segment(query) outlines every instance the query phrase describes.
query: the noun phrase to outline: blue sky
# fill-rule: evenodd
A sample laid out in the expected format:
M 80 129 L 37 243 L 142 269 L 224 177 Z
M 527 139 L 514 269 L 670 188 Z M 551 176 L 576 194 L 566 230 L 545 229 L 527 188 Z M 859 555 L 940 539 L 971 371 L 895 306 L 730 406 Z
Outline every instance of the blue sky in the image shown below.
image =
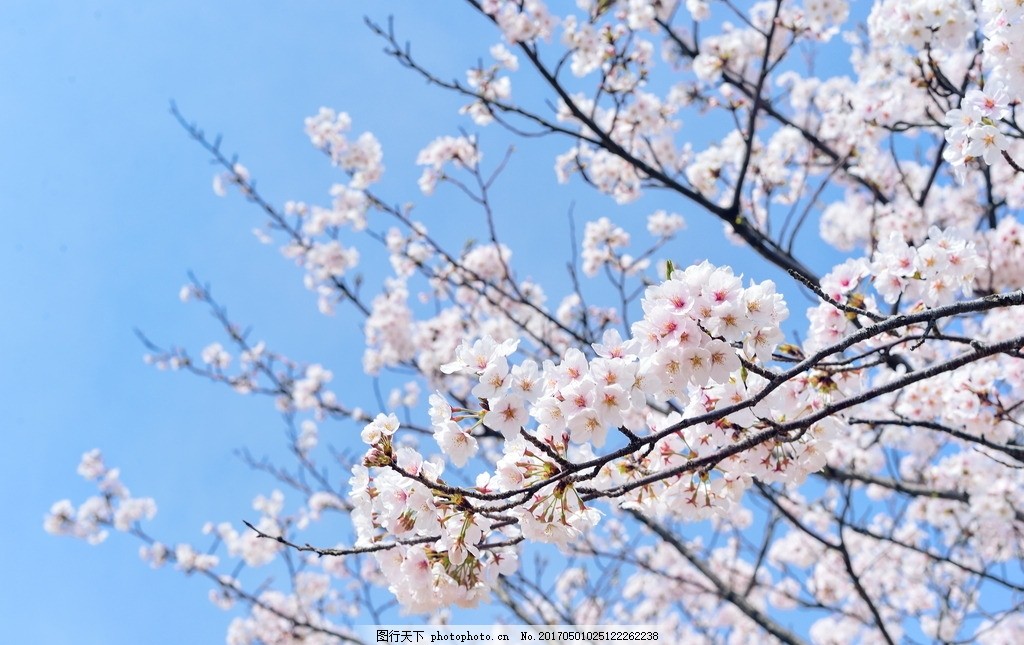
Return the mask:
M 435 3 L 326 1 L 117 2 L 9 0 L 0 7 L 0 199 L 3 314 L 0 318 L 0 414 L 7 436 L 0 458 L 5 518 L 0 537 L 0 602 L 5 640 L 38 643 L 220 642 L 229 618 L 206 600 L 207 583 L 170 570 L 152 571 L 137 558 L 137 542 L 117 534 L 99 548 L 42 533 L 42 518 L 53 501 L 67 497 L 77 504 L 92 491 L 74 472 L 82 452 L 99 446 L 135 495 L 155 497 L 161 508 L 151 532 L 169 541 L 196 540 L 205 520 L 241 522 L 254 495 L 271 491 L 273 483 L 247 470 L 231 454 L 244 445 L 258 455 L 282 453 L 282 425 L 268 400 L 245 398 L 184 375 L 161 373 L 143 364 L 135 326 L 160 343 L 199 347 L 219 338 L 217 326 L 199 307 L 181 305 L 176 296 L 188 270 L 196 271 L 238 320 L 255 326 L 256 335 L 299 361 L 321 361 L 337 373 L 335 385 L 351 403 L 372 403 L 366 381 L 358 379 L 357 322 L 343 310 L 334 319 L 321 316 L 298 271 L 281 258 L 275 247 L 258 245 L 249 230 L 263 222 L 240 198 L 219 199 L 209 190 L 214 167 L 167 113 L 170 99 L 208 132 L 224 134 L 224 148 L 238 153 L 272 203 L 295 199 L 324 203 L 337 173 L 303 136 L 302 121 L 324 104 L 351 113 L 355 131 L 373 130 L 384 144 L 387 173 L 381 190 L 398 203 L 415 199 L 429 227 L 455 242 L 484 223 L 448 193 L 426 200 L 416 190 L 415 153 L 435 136 L 476 128 L 456 111 L 462 101 L 430 87 L 381 53 L 382 43 L 361 24 L 364 11 L 383 21 L 390 12 L 422 58 L 449 77 L 461 76 L 497 37 L 460 6 L 442 12 Z M 521 274 L 541 279 L 554 300 L 568 290 L 563 270 L 568 242 L 565 215 L 574 200 L 578 223 L 604 215 L 643 226 L 641 216 L 666 205 L 686 215 L 690 231 L 671 251 L 678 264 L 709 256 L 759 279 L 770 277 L 752 255 L 721 243 L 720 225 L 682 203 L 645 202 L 625 208 L 585 191 L 558 189 L 550 168 L 564 142 L 522 142 L 497 195 L 509 223 L 499 228 L 514 251 Z M 517 212 L 545 218 L 552 228 L 523 227 Z M 507 136 L 490 128 L 482 134 L 499 151 Z M 790 306 L 799 317 L 805 304 L 794 293 Z

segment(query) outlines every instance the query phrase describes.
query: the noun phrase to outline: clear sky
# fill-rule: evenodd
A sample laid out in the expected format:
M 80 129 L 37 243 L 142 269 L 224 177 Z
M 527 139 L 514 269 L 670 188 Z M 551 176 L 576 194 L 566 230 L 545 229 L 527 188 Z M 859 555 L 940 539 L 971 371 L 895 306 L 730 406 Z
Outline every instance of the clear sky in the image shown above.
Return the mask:
M 298 271 L 249 232 L 262 221 L 240 198 L 219 199 L 209 190 L 214 168 L 167 113 L 170 99 L 209 132 L 224 134 L 224 148 L 238 153 L 273 203 L 295 198 L 326 204 L 328 186 L 340 178 L 302 133 L 302 120 L 324 104 L 351 113 L 355 131 L 372 130 L 383 142 L 388 175 L 381 189 L 398 203 L 416 199 L 428 226 L 455 241 L 483 227 L 475 210 L 467 223 L 464 204 L 443 195 L 425 201 L 416 188 L 415 153 L 435 136 L 476 127 L 456 111 L 462 101 L 433 88 L 382 54 L 382 43 L 362 25 L 363 12 L 383 21 L 390 12 L 425 60 L 449 77 L 460 77 L 497 38 L 478 18 L 431 3 L 330 0 L 180 0 L 173 2 L 6 0 L 0 4 L 0 303 L 0 422 L 5 432 L 0 468 L 5 514 L 0 532 L 0 630 L 10 643 L 220 643 L 229 618 L 206 600 L 207 582 L 168 569 L 154 572 L 138 559 L 135 541 L 118 534 L 99 547 L 44 534 L 41 521 L 52 502 L 66 497 L 79 504 L 92 490 L 74 474 L 81 453 L 99 446 L 135 495 L 155 497 L 161 509 L 150 530 L 167 541 L 196 540 L 205 520 L 241 522 L 255 493 L 269 493 L 274 483 L 247 470 L 231 453 L 246 445 L 257 455 L 282 453 L 282 425 L 268 400 L 245 398 L 182 374 L 161 373 L 143 364 L 135 326 L 162 344 L 179 343 L 195 350 L 220 337 L 215 323 L 199 308 L 180 304 L 176 295 L 189 269 L 207 281 L 236 318 L 296 360 L 322 362 L 338 374 L 334 386 L 349 403 L 372 403 L 366 382 L 357 378 L 360 353 L 357 322 L 343 310 L 334 319 L 321 316 Z M 723 244 L 720 225 L 683 204 L 646 201 L 623 209 L 592 193 L 557 188 L 551 169 L 558 142 L 521 143 L 499 196 L 506 214 L 525 212 L 547 218 L 551 228 L 509 225 L 503 230 L 521 273 L 542 279 L 553 300 L 568 291 L 563 269 L 568 250 L 566 213 L 574 199 L 578 224 L 605 214 L 642 232 L 642 215 L 667 205 L 688 217 L 689 232 L 671 252 L 678 264 L 708 256 L 759 279 L 771 277 L 751 254 Z M 489 128 L 483 135 L 501 148 L 506 135 Z M 791 296 L 795 316 L 805 303 Z

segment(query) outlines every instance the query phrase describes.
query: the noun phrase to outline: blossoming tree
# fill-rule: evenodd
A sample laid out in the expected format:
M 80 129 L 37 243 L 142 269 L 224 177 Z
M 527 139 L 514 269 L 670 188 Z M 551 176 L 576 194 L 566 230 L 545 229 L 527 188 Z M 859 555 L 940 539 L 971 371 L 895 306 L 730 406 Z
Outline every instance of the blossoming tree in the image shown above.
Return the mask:
M 469 206 L 451 219 L 485 221 L 490 239 L 451 250 L 405 207 L 378 191 L 384 152 L 372 133 L 355 134 L 349 115 L 325 108 L 304 123 L 310 141 L 345 174 L 326 205 L 272 204 L 258 191 L 246 168 L 175 110 L 186 131 L 223 167 L 213 183 L 217 193 L 239 192 L 266 218 L 265 235 L 302 268 L 322 312 L 360 320 L 364 372 L 399 383 L 389 402 L 349 401 L 332 390 L 329 368 L 292 359 L 249 337 L 198 279 L 184 287 L 180 296 L 210 308 L 225 336 L 197 352 L 149 342 L 147 360 L 252 394 L 272 396 L 289 429 L 291 462 L 250 462 L 289 490 L 257 498 L 250 522 L 207 526 L 213 548 L 163 541 L 145 531 L 157 503 L 132 495 L 97 450 L 84 455 L 78 471 L 100 491 L 82 503 L 57 502 L 45 529 L 100 543 L 111 529 L 138 537 L 144 560 L 209 578 L 215 604 L 247 608 L 228 627 L 230 643 L 358 641 L 350 625 L 376 621 L 389 603 L 421 619 L 444 620 L 449 608 L 494 603 L 518 623 L 659 624 L 678 642 L 894 642 L 912 640 L 1015 642 L 1024 628 L 1024 292 L 1024 228 L 1016 215 L 1024 203 L 1024 136 L 1017 113 L 1024 95 L 1024 6 L 1009 0 L 881 0 L 856 23 L 843 0 L 768 0 L 750 4 L 719 0 L 468 0 L 463 7 L 492 28 L 494 44 L 462 80 L 449 80 L 416 58 L 391 26 L 368 22 L 397 62 L 438 89 L 464 97 L 467 125 L 564 143 L 554 165 L 559 181 L 597 190 L 622 205 L 657 190 L 690 218 L 717 218 L 741 251 L 790 276 L 780 283 L 705 262 L 683 267 L 672 260 L 683 217 L 662 209 L 646 218 L 649 248 L 627 253 L 637 227 L 601 218 L 587 223 L 563 286 L 528 281 L 500 235 L 490 194 L 505 161 L 486 163 L 477 135 L 439 136 L 419 154 L 425 196 L 444 185 L 463 193 Z M 844 260 L 818 275 L 797 237 L 815 227 Z M 322 426 L 354 424 L 346 453 L 324 450 Z M 348 530 L 321 544 L 307 538 L 328 514 L 346 518 Z M 278 562 L 287 572 L 282 583 L 262 584 L 259 571 Z M 602 303 L 587 302 L 583 284 L 607 278 Z M 531 559 L 561 553 L 556 577 Z M 360 272 L 382 278 L 379 293 L 367 296 Z M 816 301 L 805 314 L 790 311 L 801 292 Z M 370 248 L 383 250 L 388 262 L 366 265 Z M 834 75 L 822 74 L 822 60 L 840 61 Z

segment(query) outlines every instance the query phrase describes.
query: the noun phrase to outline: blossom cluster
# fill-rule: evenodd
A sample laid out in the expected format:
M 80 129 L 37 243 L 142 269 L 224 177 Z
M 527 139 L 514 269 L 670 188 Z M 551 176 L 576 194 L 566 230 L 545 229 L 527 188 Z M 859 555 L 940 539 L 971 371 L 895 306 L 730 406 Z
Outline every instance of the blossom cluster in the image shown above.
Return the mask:
M 438 498 L 429 487 L 430 482 L 439 482 L 444 468 L 440 460 L 426 460 L 410 446 L 394 446 L 392 439 L 400 424 L 395 416 L 381 414 L 363 429 L 361 438 L 371 447 L 361 464 L 354 466 L 351 480 L 352 520 L 358 536 L 357 546 L 371 546 L 390 535 L 400 542 L 385 550 L 376 552 L 375 556 L 396 597 L 409 611 L 425 611 L 450 604 L 473 605 L 480 601 L 499 574 L 510 574 L 516 569 L 517 557 L 515 551 L 506 547 L 488 548 L 480 546 L 485 532 L 489 534 L 493 520 L 482 514 L 467 511 L 457 498 Z M 441 535 L 434 541 L 414 538 Z
M 961 2 L 948 2 L 955 10 L 964 14 L 960 20 L 934 12 L 932 16 L 942 16 L 943 30 L 960 30 L 949 35 L 953 42 L 943 44 L 949 46 L 967 41 L 965 30 L 976 24 L 983 37 L 981 67 L 986 71 L 983 87 L 964 92 L 959 105 L 945 114 L 947 148 L 942 155 L 951 165 L 958 180 L 964 182 L 971 160 L 982 159 L 987 166 L 1002 165 L 1001 158 L 1005 157 L 1009 164 L 1017 168 L 1010 150 L 1011 140 L 1009 136 L 1020 129 L 1007 129 L 1004 124 L 1012 124 L 1010 108 L 1019 105 L 1024 96 L 1024 70 L 1020 65 L 1020 43 L 1024 37 L 1024 17 L 1018 4 L 999 0 L 988 0 L 980 3 L 978 16 Z
M 915 246 L 909 245 L 902 236 L 894 233 L 880 243 L 871 263 L 871 272 L 874 277 L 874 287 L 887 303 L 893 303 L 901 297 L 915 300 L 921 299 L 926 306 L 933 307 L 951 303 L 957 291 L 967 295 L 972 293 L 977 275 L 984 265 L 972 242 L 952 230 L 942 231 L 933 226 L 925 243 Z
M 467 86 L 478 96 L 476 100 L 460 109 L 460 113 L 468 114 L 477 125 L 484 126 L 495 120 L 491 105 L 503 103 L 511 97 L 512 86 L 510 77 L 503 74 L 507 71 L 515 71 L 518 67 L 518 60 L 504 45 L 500 43 L 491 48 L 491 53 L 496 61 L 488 67 L 480 66 L 467 70 Z
M 1009 115 L 1006 92 L 1001 88 L 995 92 L 987 93 L 977 89 L 968 91 L 959 107 L 946 113 L 945 122 L 949 127 L 946 131 L 945 136 L 948 146 L 942 155 L 952 165 L 959 180 L 963 181 L 966 171 L 965 164 L 976 158 L 983 159 L 986 164 L 992 165 L 1008 147 L 1008 141 L 1000 129 L 999 122 Z
M 557 18 L 552 15 L 544 2 L 540 0 L 485 0 L 481 3 L 483 12 L 494 18 L 507 41 L 512 44 L 539 39 L 548 39 L 557 23 Z
M 419 185 L 422 192 L 427 195 L 432 194 L 437 184 L 444 176 L 443 169 L 446 164 L 451 163 L 461 167 L 474 168 L 480 161 L 481 155 L 474 139 L 462 136 L 458 137 L 445 136 L 437 138 L 419 153 L 416 164 L 427 166 L 419 180 Z
M 498 534 L 557 544 L 564 549 L 598 522 L 600 516 L 570 481 L 561 481 L 557 474 L 574 461 L 592 458 L 609 440 L 613 427 L 624 439 L 659 432 L 665 435 L 650 456 L 631 455 L 619 466 L 610 461 L 594 475 L 592 486 L 608 490 L 674 468 L 737 441 L 767 418 L 796 418 L 819 405 L 817 389 L 807 381 L 784 388 L 754 412 L 737 413 L 716 424 L 697 424 L 675 433 L 662 432 L 684 418 L 676 413 L 662 419 L 648 404 L 656 401 L 686 409 L 687 415 L 697 415 L 745 398 L 767 384 L 763 378 L 744 371 L 743 364 L 766 364 L 782 337 L 779 326 L 789 312 L 770 281 L 744 287 L 731 270 L 704 263 L 673 272 L 667 281 L 647 289 L 643 303 L 645 318 L 633 324 L 628 341 L 612 328 L 589 357 L 577 348 L 568 348 L 559 364 L 529 360 L 511 363 L 519 341 L 496 342 L 487 336 L 458 346 L 454 360 L 439 367 L 443 373 L 468 375 L 475 384 L 469 393 L 484 404 L 481 408 L 453 406 L 440 394 L 431 395 L 431 422 L 438 447 L 449 462 L 462 467 L 478 454 L 484 430 L 501 435 L 501 454 L 492 473 L 481 473 L 469 498 L 443 485 L 443 461 L 426 459 L 418 450 L 395 442 L 400 423 L 394 415 L 380 415 L 363 429 L 362 438 L 369 448 L 350 481 L 355 508 L 351 513 L 362 545 L 372 545 L 390 534 L 400 542 L 377 556 L 393 590 L 402 604 L 419 611 L 440 601 L 475 604 L 509 560 L 509 552 L 487 548 Z M 623 498 L 623 503 L 696 517 L 723 512 L 742 494 L 752 472 L 769 479 L 799 477 L 820 467 L 833 426 L 817 424 L 809 435 L 787 447 L 767 446 L 721 466 L 721 477 L 685 473 Z M 516 519 L 514 525 L 496 521 L 504 511 Z
M 364 189 L 380 180 L 384 169 L 382 162 L 383 154 L 379 143 L 372 133 L 363 133 L 353 141 L 345 135 L 351 127 L 351 119 L 347 113 L 337 113 L 332 109 L 323 107 L 315 116 L 306 118 L 305 123 L 306 132 L 314 146 L 328 154 L 334 164 L 352 173 L 351 188 Z
M 983 26 L 985 38 L 983 45 L 983 60 L 985 68 L 990 71 L 991 75 L 989 82 L 1004 89 L 1012 100 L 1018 101 L 1024 97 L 1024 71 L 1020 64 L 1024 39 L 1024 13 L 1020 4 L 1009 0 L 983 0 L 980 4 L 985 22 Z
M 897 0 L 884 0 L 873 5 L 869 23 L 871 28 L 892 42 L 922 50 L 929 46 L 939 49 L 953 49 L 962 47 L 971 33 L 975 20 L 975 15 L 969 4 L 958 0 L 913 0 L 909 2 Z
M 100 494 L 90 497 L 76 509 L 70 500 L 60 500 L 53 505 L 43 525 L 47 532 L 57 535 L 68 535 L 87 540 L 91 544 L 97 544 L 105 540 L 109 534 L 108 528 L 112 527 L 119 531 L 128 531 L 140 520 L 153 518 L 157 511 L 156 502 L 151 498 L 134 498 L 121 481 L 119 469 L 107 467 L 99 450 L 95 449 L 84 454 L 78 468 L 78 474 L 88 481 L 96 482 Z
M 264 208 L 271 216 L 271 228 L 288 231 L 290 237 L 281 250 L 286 257 L 292 259 L 306 270 L 305 283 L 307 288 L 318 293 L 321 312 L 332 313 L 338 296 L 336 289 L 338 281 L 358 265 L 361 256 L 355 247 L 344 244 L 339 236 L 343 228 L 359 232 L 367 227 L 366 216 L 372 202 L 365 190 L 381 179 L 384 170 L 381 146 L 373 133 L 364 133 L 352 140 L 348 135 L 352 121 L 347 114 L 322 107 L 317 114 L 305 120 L 306 133 L 315 147 L 329 156 L 333 163 L 349 175 L 348 183 L 335 183 L 329 191 L 332 198 L 330 207 L 311 205 L 301 201 L 288 201 L 280 213 L 264 202 Z M 253 187 L 248 170 L 236 163 L 229 171 L 217 175 L 214 180 L 214 192 L 223 197 L 227 185 L 236 185 L 252 200 L 260 200 Z M 271 239 L 260 230 L 256 230 L 257 237 L 266 242 Z
M 616 249 L 630 245 L 630 235 L 620 227 L 614 226 L 608 218 L 603 217 L 596 221 L 588 222 L 585 227 L 582 248 L 583 271 L 587 276 L 594 277 L 602 266 L 618 264 L 623 270 L 632 271 L 641 271 L 646 268 L 646 264 L 635 264 L 630 256 L 617 257 Z

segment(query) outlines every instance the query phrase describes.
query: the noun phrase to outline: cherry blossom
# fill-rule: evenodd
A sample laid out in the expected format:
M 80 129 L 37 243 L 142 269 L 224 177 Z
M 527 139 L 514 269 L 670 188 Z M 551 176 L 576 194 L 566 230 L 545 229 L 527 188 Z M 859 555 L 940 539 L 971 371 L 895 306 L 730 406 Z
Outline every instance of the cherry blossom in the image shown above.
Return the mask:
M 244 607 L 228 626 L 228 642 L 339 642 L 354 637 L 345 626 L 379 619 L 380 596 L 417 620 L 458 620 L 459 609 L 499 605 L 518 621 L 552 624 L 657 624 L 672 642 L 897 642 L 908 640 L 1014 642 L 1020 629 L 1024 392 L 1024 228 L 1024 135 L 1017 117 L 1024 97 L 1024 16 L 1018 3 L 999 0 L 881 0 L 861 9 L 842 0 L 729 3 L 623 0 L 550 4 L 534 0 L 468 2 L 490 37 L 486 50 L 444 73 L 412 55 L 391 26 L 370 25 L 402 67 L 458 99 L 463 127 L 458 136 L 426 134 L 409 154 L 422 173 L 410 186 L 383 186 L 383 144 L 344 112 L 325 107 L 305 121 L 306 136 L 342 176 L 326 187 L 327 202 L 272 202 L 257 191 L 248 170 L 175 112 L 186 130 L 219 165 L 214 191 L 236 188 L 267 220 L 260 230 L 297 266 L 320 311 L 337 315 L 356 349 L 319 362 L 288 358 L 235 322 L 195 277 L 178 293 L 181 300 L 210 310 L 222 333 L 196 350 L 145 342 L 148 362 L 273 400 L 284 422 L 289 461 L 281 465 L 242 454 L 247 465 L 270 476 L 277 488 L 256 497 L 243 525 L 212 521 L 203 529 L 212 546 L 147 534 L 157 502 L 132 495 L 98 450 L 85 453 L 77 470 L 93 490 L 83 502 L 57 501 L 43 520 L 46 531 L 96 543 L 128 535 L 142 542 L 141 559 L 208 580 L 216 607 Z M 508 136 L 550 140 L 555 180 L 603 194 L 603 206 L 579 203 L 564 281 L 540 280 L 543 250 L 512 244 L 508 231 L 551 236 L 551 203 L 509 214 L 495 189 L 503 180 L 527 195 L 535 175 L 518 176 Z M 724 256 L 704 243 L 706 218 L 738 246 Z M 374 396 L 358 395 L 344 360 L 363 370 Z M 534 562 L 556 551 L 572 565 L 553 574 Z M 450 192 L 467 211 L 449 212 Z M 416 189 L 431 200 L 405 204 Z

